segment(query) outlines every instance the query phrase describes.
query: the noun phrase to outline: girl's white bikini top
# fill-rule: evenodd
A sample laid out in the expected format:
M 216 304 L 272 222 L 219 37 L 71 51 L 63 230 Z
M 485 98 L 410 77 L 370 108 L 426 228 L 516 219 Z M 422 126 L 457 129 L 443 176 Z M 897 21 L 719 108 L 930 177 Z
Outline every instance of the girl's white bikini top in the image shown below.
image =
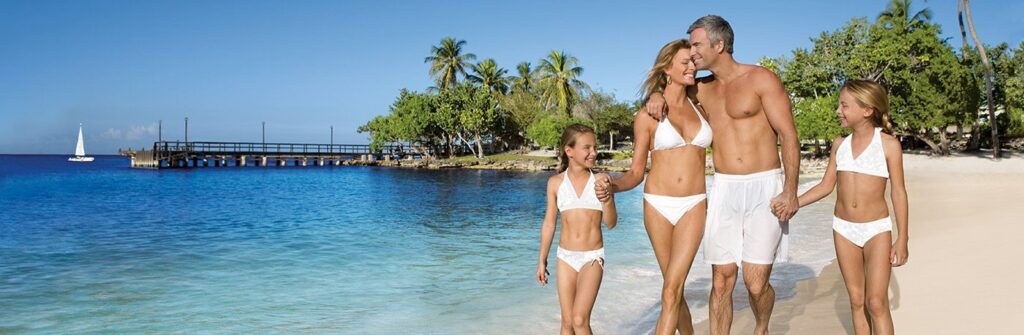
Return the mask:
M 588 180 L 583 190 L 582 195 L 578 196 L 568 176 L 568 170 L 563 173 L 563 180 L 558 189 L 557 194 L 557 206 L 560 212 L 572 209 L 591 209 L 601 211 L 603 210 L 603 206 L 596 196 L 595 185 L 596 180 L 592 172 L 591 172 Z
M 853 172 L 885 178 L 889 177 L 888 169 L 880 135 L 882 128 L 875 128 L 873 137 L 870 143 L 858 157 L 853 157 L 852 142 L 852 134 L 846 137 L 843 142 L 837 150 L 836 157 L 837 171 L 844 171 Z

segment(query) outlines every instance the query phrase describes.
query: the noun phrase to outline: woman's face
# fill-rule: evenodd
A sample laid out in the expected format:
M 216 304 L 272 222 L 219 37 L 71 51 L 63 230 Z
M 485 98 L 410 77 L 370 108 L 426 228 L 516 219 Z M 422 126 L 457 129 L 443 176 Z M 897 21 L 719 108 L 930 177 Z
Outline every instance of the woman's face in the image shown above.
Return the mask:
M 696 68 L 691 58 L 691 54 L 690 49 L 686 48 L 678 50 L 673 57 L 671 62 L 664 72 L 666 73 L 673 83 L 684 85 L 691 85 L 695 84 L 695 78 Z
M 594 133 L 583 133 L 576 138 L 574 146 L 567 146 L 565 149 L 567 155 L 570 161 L 587 168 L 591 168 L 595 165 L 597 153 L 596 150 L 596 139 Z

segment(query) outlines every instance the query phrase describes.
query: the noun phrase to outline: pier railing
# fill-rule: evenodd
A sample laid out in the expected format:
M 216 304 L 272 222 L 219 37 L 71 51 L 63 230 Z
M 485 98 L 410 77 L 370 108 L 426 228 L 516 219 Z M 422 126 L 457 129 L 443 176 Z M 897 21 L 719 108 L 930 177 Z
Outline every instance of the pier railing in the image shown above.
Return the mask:
M 429 148 L 425 147 L 394 145 L 385 145 L 373 149 L 370 145 L 344 144 L 272 143 L 252 142 L 208 142 L 158 141 L 153 144 L 152 151 L 142 150 L 131 155 L 133 167 L 159 168 L 170 167 L 182 167 L 216 166 L 228 166 L 230 162 L 234 162 L 235 166 L 246 166 L 249 161 L 258 166 L 266 166 L 270 164 L 277 166 L 287 166 L 290 160 L 292 165 L 307 166 L 307 163 L 318 165 L 339 165 L 341 161 L 354 159 L 387 160 L 394 158 L 416 158 L 436 154 Z
M 279 156 L 306 155 L 315 156 L 328 155 L 419 155 L 425 152 L 433 156 L 433 151 L 428 148 L 408 146 L 384 145 L 373 151 L 369 145 L 343 144 L 320 144 L 286 143 L 232 142 L 193 142 L 171 141 L 154 142 L 154 151 L 161 153 L 187 153 L 197 155 L 246 155 Z

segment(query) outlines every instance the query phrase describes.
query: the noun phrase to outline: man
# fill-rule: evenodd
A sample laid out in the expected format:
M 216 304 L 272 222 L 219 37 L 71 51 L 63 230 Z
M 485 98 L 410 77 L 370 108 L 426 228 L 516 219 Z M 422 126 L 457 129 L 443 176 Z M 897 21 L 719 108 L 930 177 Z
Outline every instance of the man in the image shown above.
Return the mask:
M 715 178 L 709 195 L 704 247 L 705 260 L 713 265 L 713 285 L 709 301 L 710 309 L 711 334 L 729 334 L 733 313 L 732 295 L 740 265 L 756 321 L 755 334 L 767 334 L 769 321 L 775 300 L 775 291 L 768 282 L 773 263 L 785 259 L 788 221 L 798 210 L 797 189 L 799 162 L 799 146 L 789 98 L 778 77 L 772 72 L 759 66 L 739 63 L 733 58 L 733 32 L 729 23 L 719 16 L 709 15 L 696 20 L 689 28 L 692 60 L 699 70 L 709 70 L 713 75 L 698 79 L 695 91 L 691 93 L 707 113 L 713 133 L 712 143 Z M 648 113 L 659 120 L 664 112 L 664 97 L 654 93 L 647 104 Z M 781 141 L 782 160 L 781 165 L 777 145 Z M 779 209 L 773 212 L 773 203 Z

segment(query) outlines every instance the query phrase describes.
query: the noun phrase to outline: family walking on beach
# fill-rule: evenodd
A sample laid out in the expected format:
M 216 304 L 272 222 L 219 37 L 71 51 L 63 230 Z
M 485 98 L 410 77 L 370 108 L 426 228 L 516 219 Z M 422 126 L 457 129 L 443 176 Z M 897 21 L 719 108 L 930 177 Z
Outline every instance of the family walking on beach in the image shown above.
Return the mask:
M 582 125 L 570 125 L 561 136 L 558 173 L 549 178 L 536 277 L 542 285 L 548 282 L 547 260 L 559 215 L 562 223 L 557 252 L 557 289 L 562 318 L 561 334 L 590 334 L 590 317 L 601 283 L 605 261 L 601 222 L 611 230 L 617 222 L 614 194 L 632 189 L 644 181 L 643 221 L 663 277 L 660 314 L 655 329 L 655 334 L 693 334 L 692 318 L 683 295 L 684 285 L 700 244 L 704 243 L 704 262 L 712 265 L 713 280 L 709 303 L 710 334 L 729 334 L 733 317 L 733 290 L 740 273 L 748 292 L 758 334 L 767 334 L 776 294 L 769 281 L 773 264 L 787 260 L 788 222 L 801 207 L 822 199 L 838 188 L 832 225 L 836 255 L 848 291 L 855 334 L 892 334 L 894 330 L 888 303 L 888 290 L 891 267 L 904 265 L 908 256 L 908 202 L 904 184 L 901 145 L 891 133 L 887 93 L 881 85 L 867 80 L 849 80 L 841 87 L 836 113 L 842 126 L 850 130 L 851 135 L 834 139 L 824 179 L 802 195 L 797 194 L 800 152 L 789 96 L 776 74 L 762 67 L 738 63 L 733 57 L 733 31 L 727 20 L 711 14 L 695 21 L 687 30 L 690 38 L 673 41 L 662 47 L 641 89 L 647 105 L 634 120 L 634 156 L 629 170 L 617 178 L 592 171 L 597 154 L 594 130 Z M 709 191 L 705 184 L 706 151 L 713 148 L 714 181 Z M 885 195 L 888 182 L 895 218 L 891 220 Z M 711 71 L 711 76 L 695 78 L 698 70 Z M 893 220 L 899 231 L 894 243 L 892 235 Z

